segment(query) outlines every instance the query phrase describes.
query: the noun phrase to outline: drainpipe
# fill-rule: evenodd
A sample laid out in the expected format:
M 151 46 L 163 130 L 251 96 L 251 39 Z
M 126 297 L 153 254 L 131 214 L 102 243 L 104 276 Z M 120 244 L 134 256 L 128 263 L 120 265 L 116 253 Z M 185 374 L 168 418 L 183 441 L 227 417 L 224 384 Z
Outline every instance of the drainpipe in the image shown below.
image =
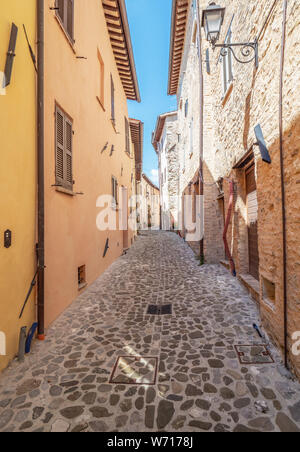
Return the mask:
M 281 51 L 280 74 L 280 88 L 279 111 L 279 122 L 280 144 L 280 160 L 281 182 L 282 211 L 282 225 L 283 231 L 282 235 L 283 243 L 283 291 L 284 313 L 284 359 L 286 368 L 288 368 L 288 325 L 287 302 L 287 251 L 286 228 L 286 210 L 285 203 L 286 201 L 285 188 L 284 160 L 283 137 L 283 78 L 285 55 L 286 32 L 287 12 L 287 6 L 288 0 L 283 0 L 283 19 L 282 34 Z
M 197 20 L 198 24 L 197 29 L 198 29 L 199 55 L 199 66 L 200 88 L 200 118 L 199 133 L 200 131 L 199 140 L 199 149 L 200 153 L 199 162 L 199 177 L 200 199 L 200 209 L 201 221 L 203 226 L 202 231 L 202 237 L 200 241 L 200 265 L 203 265 L 205 260 L 204 251 L 204 204 L 203 200 L 204 192 L 203 162 L 203 156 L 204 142 L 203 138 L 204 130 L 203 122 L 204 114 L 204 82 L 203 77 L 202 54 L 202 44 L 201 25 L 201 21 L 199 0 L 197 2 Z
M 38 314 L 38 340 L 45 340 L 44 317 L 44 280 L 45 258 L 44 254 L 45 236 L 44 219 L 45 215 L 44 202 L 44 10 L 45 12 L 44 0 L 37 0 L 37 42 L 38 56 L 37 60 L 38 64 L 37 102 L 37 109 L 38 127 L 37 131 L 38 153 Z

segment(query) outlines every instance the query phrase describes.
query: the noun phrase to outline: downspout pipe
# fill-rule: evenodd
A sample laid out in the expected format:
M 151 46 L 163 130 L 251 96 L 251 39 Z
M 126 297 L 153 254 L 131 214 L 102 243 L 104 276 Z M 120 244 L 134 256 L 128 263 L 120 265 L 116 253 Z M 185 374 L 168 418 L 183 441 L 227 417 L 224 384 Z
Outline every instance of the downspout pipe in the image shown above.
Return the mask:
M 283 86 L 284 82 L 283 78 L 285 57 L 286 32 L 287 12 L 287 8 L 288 0 L 283 0 L 283 17 L 282 34 L 281 51 L 280 72 L 279 117 L 280 157 L 281 188 L 282 208 L 282 229 L 283 251 L 283 298 L 284 320 L 284 357 L 285 367 L 289 369 L 288 358 L 288 324 L 287 301 L 287 250 L 286 227 L 286 204 L 285 181 L 284 155 L 283 134 Z
M 44 308 L 44 294 L 45 250 L 45 217 L 44 194 L 44 25 L 44 19 L 45 7 L 44 0 L 37 0 L 37 45 L 38 55 L 37 59 L 38 69 L 37 96 L 37 114 L 38 124 L 37 133 L 38 155 L 38 307 L 37 311 L 38 323 L 38 340 L 45 340 Z
M 200 201 L 200 205 L 201 225 L 202 223 L 201 232 L 202 236 L 200 242 L 200 265 L 203 265 L 205 261 L 204 250 L 204 203 L 203 199 L 204 193 L 204 184 L 203 167 L 204 145 L 204 126 L 203 122 L 204 116 L 204 80 L 203 76 L 202 55 L 202 45 L 201 24 L 201 20 L 199 0 L 197 0 L 197 14 L 198 30 L 199 54 L 199 67 L 200 89 L 200 99 L 199 97 L 200 107 L 199 142 L 199 175 Z

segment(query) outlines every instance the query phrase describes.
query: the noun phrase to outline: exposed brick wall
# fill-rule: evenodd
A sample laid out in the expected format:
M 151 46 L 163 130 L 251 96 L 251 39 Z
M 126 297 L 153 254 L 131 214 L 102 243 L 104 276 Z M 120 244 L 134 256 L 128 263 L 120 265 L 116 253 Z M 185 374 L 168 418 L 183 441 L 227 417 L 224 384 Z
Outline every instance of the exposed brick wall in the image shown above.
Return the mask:
M 247 216 L 247 202 L 244 170 L 233 170 L 234 165 L 249 151 L 255 142 L 254 127 L 260 122 L 272 161 L 271 165 L 262 162 L 259 150 L 255 145 L 253 149 L 255 162 L 258 202 L 258 226 L 260 269 L 260 307 L 263 324 L 272 339 L 283 350 L 284 343 L 283 304 L 283 263 L 282 220 L 279 139 L 279 94 L 280 60 L 282 28 L 282 0 L 278 0 L 276 7 L 259 42 L 259 69 L 255 69 L 254 64 L 243 65 L 233 61 L 234 80 L 231 89 L 223 100 L 221 64 L 217 63 L 219 54 L 218 49 L 213 53 L 210 49 L 211 74 L 204 90 L 211 91 L 211 98 L 205 99 L 206 104 L 213 107 L 212 125 L 214 132 L 214 157 L 211 171 L 216 181 L 219 177 L 232 178 L 235 182 L 235 197 L 234 212 L 228 232 L 228 240 L 235 262 L 238 274 L 243 274 L 249 271 Z M 300 76 L 299 67 L 300 3 L 295 0 L 289 0 L 288 7 L 286 50 L 284 73 L 284 100 L 283 104 L 284 128 L 284 155 L 287 227 L 288 315 L 289 358 L 296 373 L 300 378 L 300 359 L 291 353 L 292 334 L 300 329 L 300 213 L 299 205 L 300 183 Z M 223 42 L 233 15 L 235 15 L 232 25 L 232 42 L 245 42 L 256 38 L 274 1 L 258 2 L 254 0 L 240 1 L 220 0 L 220 4 L 226 7 L 226 15 L 220 39 Z M 267 300 L 263 288 L 264 277 L 275 285 L 275 300 Z M 229 195 L 229 183 L 224 181 L 225 208 L 227 212 Z M 205 6 L 207 2 L 201 2 L 201 6 Z

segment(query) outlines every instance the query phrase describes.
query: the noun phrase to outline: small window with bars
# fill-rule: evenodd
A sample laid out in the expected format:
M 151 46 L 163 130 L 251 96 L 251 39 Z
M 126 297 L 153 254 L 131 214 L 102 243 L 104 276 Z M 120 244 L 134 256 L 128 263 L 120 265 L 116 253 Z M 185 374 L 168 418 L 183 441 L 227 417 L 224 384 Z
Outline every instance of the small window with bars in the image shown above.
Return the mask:
M 113 198 L 112 202 L 112 206 L 113 208 L 117 208 L 118 204 L 118 183 L 116 178 L 112 176 L 112 198 Z
M 55 114 L 56 122 L 55 132 L 56 138 L 55 161 L 55 165 L 56 185 L 67 189 L 72 191 L 73 189 L 73 142 L 73 127 L 72 122 L 68 116 L 56 105 L 56 110 Z
M 86 285 L 86 266 L 84 265 L 79 267 L 78 268 L 78 285 L 79 289 Z
M 56 13 L 65 31 L 73 43 L 74 41 L 74 1 L 76 0 L 56 0 L 56 9 L 57 7 Z

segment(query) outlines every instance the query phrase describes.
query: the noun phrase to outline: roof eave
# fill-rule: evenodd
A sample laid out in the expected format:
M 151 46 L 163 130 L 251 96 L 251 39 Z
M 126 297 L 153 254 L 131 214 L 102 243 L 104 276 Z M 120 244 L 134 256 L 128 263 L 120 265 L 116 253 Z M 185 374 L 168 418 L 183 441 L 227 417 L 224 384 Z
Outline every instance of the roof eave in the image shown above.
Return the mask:
M 134 84 L 136 95 L 136 101 L 140 103 L 141 101 L 140 93 L 137 76 L 136 70 L 135 59 L 134 61 L 133 49 L 130 31 L 127 13 L 125 2 L 125 0 L 118 0 L 123 24 L 125 33 L 125 37 L 127 45 L 130 62 L 131 68 Z

